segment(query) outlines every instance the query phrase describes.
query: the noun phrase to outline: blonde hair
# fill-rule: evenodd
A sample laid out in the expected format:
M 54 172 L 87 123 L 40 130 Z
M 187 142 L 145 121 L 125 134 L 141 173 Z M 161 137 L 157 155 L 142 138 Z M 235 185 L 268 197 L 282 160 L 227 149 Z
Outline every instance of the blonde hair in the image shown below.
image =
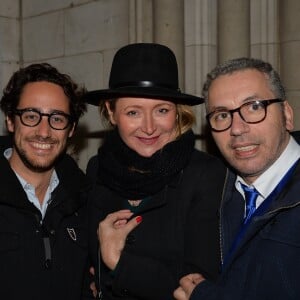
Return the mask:
M 177 137 L 178 137 L 186 132 L 191 129 L 193 125 L 195 122 L 195 114 L 191 106 L 187 105 L 180 104 L 176 104 L 177 114 Z

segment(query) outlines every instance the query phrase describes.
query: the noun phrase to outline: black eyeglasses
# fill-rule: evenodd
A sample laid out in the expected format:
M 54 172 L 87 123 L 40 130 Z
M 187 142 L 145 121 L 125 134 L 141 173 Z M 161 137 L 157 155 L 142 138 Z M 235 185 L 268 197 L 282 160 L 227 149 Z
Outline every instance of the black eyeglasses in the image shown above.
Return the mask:
M 212 130 L 217 132 L 221 132 L 226 130 L 230 128 L 232 124 L 233 120 L 233 114 L 237 111 L 244 122 L 251 124 L 262 122 L 266 118 L 267 112 L 267 107 L 271 104 L 285 101 L 278 98 L 279 99 L 259 100 L 251 101 L 246 103 L 235 109 L 229 110 L 225 108 L 220 108 L 206 115 L 206 118 Z
M 14 114 L 18 115 L 20 118 L 22 124 L 29 127 L 34 127 L 38 125 L 41 121 L 43 116 L 49 117 L 48 118 L 48 122 L 51 128 L 57 130 L 64 130 L 74 121 L 71 115 L 61 112 L 53 112 L 49 114 L 45 113 L 42 113 L 36 109 L 32 108 L 26 108 L 24 109 L 16 109 L 14 110 Z

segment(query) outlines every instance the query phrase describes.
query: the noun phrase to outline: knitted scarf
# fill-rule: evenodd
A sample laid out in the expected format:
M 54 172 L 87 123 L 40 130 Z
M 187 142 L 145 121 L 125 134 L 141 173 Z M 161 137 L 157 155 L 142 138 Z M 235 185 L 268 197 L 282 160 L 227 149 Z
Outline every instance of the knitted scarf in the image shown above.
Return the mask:
M 121 196 L 127 199 L 133 200 L 142 199 L 148 196 L 155 194 L 160 191 L 176 177 L 188 163 L 194 149 L 195 137 L 191 130 L 180 136 L 180 138 L 169 143 L 155 153 L 150 157 L 143 157 L 128 147 L 122 140 L 119 135 L 117 129 L 109 132 L 103 144 L 98 151 L 98 159 L 99 163 L 98 170 L 98 182 L 117 192 Z

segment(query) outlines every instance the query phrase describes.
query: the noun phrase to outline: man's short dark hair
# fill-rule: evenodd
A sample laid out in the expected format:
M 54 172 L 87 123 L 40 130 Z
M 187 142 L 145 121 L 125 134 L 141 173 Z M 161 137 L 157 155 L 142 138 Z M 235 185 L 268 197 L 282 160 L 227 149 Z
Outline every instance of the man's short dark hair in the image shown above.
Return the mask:
M 86 110 L 86 105 L 84 101 L 85 89 L 79 86 L 73 81 L 69 75 L 60 73 L 56 68 L 47 63 L 40 63 L 38 64 L 32 64 L 26 67 L 20 69 L 13 74 L 3 91 L 3 95 L 0 101 L 0 107 L 5 115 L 11 115 L 18 105 L 20 100 L 20 96 L 25 85 L 29 83 L 45 81 L 46 82 L 50 82 L 61 86 L 65 94 L 69 100 L 70 109 L 70 113 L 76 125 L 79 119 Z

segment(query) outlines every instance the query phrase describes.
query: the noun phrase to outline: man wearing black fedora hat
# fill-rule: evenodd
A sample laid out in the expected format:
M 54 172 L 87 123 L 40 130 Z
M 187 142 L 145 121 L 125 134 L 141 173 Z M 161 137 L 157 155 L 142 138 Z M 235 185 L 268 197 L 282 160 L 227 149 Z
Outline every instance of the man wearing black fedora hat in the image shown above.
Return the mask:
M 111 70 L 108 89 L 88 92 L 88 103 L 99 106 L 101 114 L 112 126 L 97 154 L 89 161 L 87 175 L 95 182 L 89 196 L 90 232 L 90 254 L 99 279 L 98 290 L 106 299 L 117 299 L 121 296 L 125 299 L 172 299 L 172 294 L 182 276 L 193 271 L 202 272 L 212 280 L 217 278 L 220 259 L 218 237 L 218 210 L 226 169 L 221 161 L 194 148 L 195 137 L 191 129 L 195 119 L 191 106 L 203 103 L 204 99 L 181 92 L 179 88 L 177 64 L 175 56 L 169 48 L 160 44 L 146 43 L 126 45 L 115 54 Z

